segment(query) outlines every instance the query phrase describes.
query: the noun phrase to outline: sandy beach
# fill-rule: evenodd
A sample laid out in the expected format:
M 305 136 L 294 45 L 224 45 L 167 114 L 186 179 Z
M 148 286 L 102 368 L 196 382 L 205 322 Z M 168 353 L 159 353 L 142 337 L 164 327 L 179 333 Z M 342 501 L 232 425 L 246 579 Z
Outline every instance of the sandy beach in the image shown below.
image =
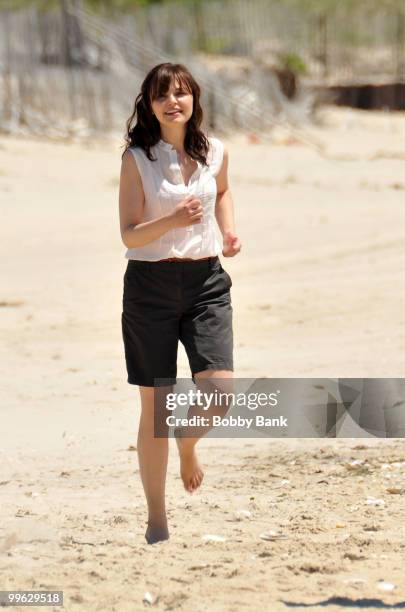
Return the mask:
M 178 471 L 177 447 L 171 439 L 167 492 L 171 539 L 149 547 L 144 540 L 146 509 L 137 466 L 136 441 L 139 413 L 138 388 L 127 384 L 121 332 L 122 280 L 126 265 L 118 218 L 118 190 L 121 140 L 62 142 L 2 135 L 0 139 L 0 196 L 3 225 L 0 262 L 2 282 L 0 293 L 2 382 L 0 465 L 0 573 L 2 590 L 63 590 L 65 610 L 134 612 L 142 609 L 226 612 L 264 610 L 312 609 L 324 605 L 332 612 L 351 606 L 372 609 L 383 602 L 388 607 L 405 601 L 405 442 L 401 439 L 203 439 L 197 448 L 206 473 L 202 488 L 191 495 L 184 491 Z M 319 125 L 306 128 L 308 136 L 326 146 L 322 155 L 279 128 L 272 144 L 260 141 L 254 145 L 243 134 L 223 139 L 230 152 L 230 180 L 243 252 L 234 259 L 221 258 L 232 279 L 235 344 L 235 377 L 404 377 L 405 340 L 405 174 L 405 115 L 326 108 L 319 113 Z M 183 346 L 179 346 L 178 377 L 190 376 Z M 262 539 L 269 531 L 283 537 Z

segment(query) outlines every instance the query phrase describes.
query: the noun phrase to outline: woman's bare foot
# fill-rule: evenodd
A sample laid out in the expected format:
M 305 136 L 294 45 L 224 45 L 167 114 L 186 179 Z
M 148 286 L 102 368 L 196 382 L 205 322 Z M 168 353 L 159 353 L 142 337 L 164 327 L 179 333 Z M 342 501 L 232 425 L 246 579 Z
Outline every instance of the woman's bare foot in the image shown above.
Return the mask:
M 148 544 L 152 544 L 169 539 L 169 533 L 167 523 L 161 523 L 155 524 L 148 520 L 148 526 L 145 533 L 145 538 Z
M 197 489 L 201 485 L 204 475 L 204 474 L 198 461 L 195 449 L 195 444 L 190 439 L 179 437 L 175 431 L 176 442 L 178 447 L 180 459 L 180 473 L 186 490 L 191 493 Z

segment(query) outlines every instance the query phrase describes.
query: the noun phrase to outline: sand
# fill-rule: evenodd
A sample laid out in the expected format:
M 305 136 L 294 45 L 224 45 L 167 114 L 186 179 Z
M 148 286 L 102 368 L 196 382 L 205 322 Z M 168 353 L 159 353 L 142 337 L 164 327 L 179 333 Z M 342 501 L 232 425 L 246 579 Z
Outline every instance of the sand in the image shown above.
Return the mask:
M 341 610 L 351 600 L 392 605 L 405 599 L 404 559 L 405 555 L 404 501 L 405 445 L 402 439 L 342 438 L 333 440 L 203 439 L 198 450 L 206 474 L 202 488 L 191 496 L 181 487 L 175 443 L 171 442 L 166 496 L 172 539 L 149 547 L 143 540 L 147 515 L 135 457 L 139 399 L 137 388 L 127 384 L 120 325 L 122 285 L 126 262 L 119 232 L 117 195 L 120 164 L 119 139 L 66 143 L 2 136 L 0 140 L 0 192 L 3 226 L 0 263 L 3 281 L 1 287 L 2 434 L 0 448 L 0 572 L 2 589 L 63 589 L 66 609 L 133 611 L 145 609 L 199 611 L 271 610 L 310 609 L 329 600 L 328 611 Z M 405 326 L 405 212 L 404 201 L 405 115 L 330 109 L 321 111 L 319 126 L 307 128 L 308 134 L 326 145 L 326 156 L 277 132 L 274 143 L 249 144 L 244 135 L 224 139 L 230 151 L 230 179 L 243 251 L 237 258 L 221 260 L 233 280 L 236 377 L 402 377 L 404 372 Z M 187 357 L 179 347 L 178 377 L 189 376 Z M 286 538 L 265 541 L 260 535 L 273 531 Z M 205 535 L 221 536 L 225 541 L 205 541 Z M 395 587 L 382 591 L 384 581 Z

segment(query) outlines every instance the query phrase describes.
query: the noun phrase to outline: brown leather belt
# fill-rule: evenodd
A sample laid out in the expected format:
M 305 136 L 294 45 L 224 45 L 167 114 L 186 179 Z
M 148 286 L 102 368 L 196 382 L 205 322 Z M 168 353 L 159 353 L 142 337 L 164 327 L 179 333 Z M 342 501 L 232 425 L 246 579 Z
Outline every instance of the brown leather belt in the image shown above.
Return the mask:
M 180 261 L 178 262 L 189 261 L 200 261 L 212 259 L 212 256 L 208 256 L 210 257 L 199 258 L 201 259 L 185 258 L 171 258 L 159 260 L 155 263 L 168 262 L 175 262 Z

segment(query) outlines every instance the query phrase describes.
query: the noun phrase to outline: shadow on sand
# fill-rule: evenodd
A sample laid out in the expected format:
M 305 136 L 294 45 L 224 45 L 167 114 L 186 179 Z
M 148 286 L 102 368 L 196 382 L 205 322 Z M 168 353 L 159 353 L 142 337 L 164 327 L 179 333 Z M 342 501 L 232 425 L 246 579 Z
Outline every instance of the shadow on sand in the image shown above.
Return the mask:
M 371 599 L 365 598 L 357 599 L 353 599 L 346 597 L 331 597 L 330 599 L 312 603 L 302 603 L 298 602 L 282 601 L 287 607 L 294 608 L 303 608 L 324 607 L 332 605 L 337 605 L 348 608 L 369 608 L 393 610 L 405 609 L 405 601 L 399 602 L 395 604 L 387 604 L 379 599 Z

